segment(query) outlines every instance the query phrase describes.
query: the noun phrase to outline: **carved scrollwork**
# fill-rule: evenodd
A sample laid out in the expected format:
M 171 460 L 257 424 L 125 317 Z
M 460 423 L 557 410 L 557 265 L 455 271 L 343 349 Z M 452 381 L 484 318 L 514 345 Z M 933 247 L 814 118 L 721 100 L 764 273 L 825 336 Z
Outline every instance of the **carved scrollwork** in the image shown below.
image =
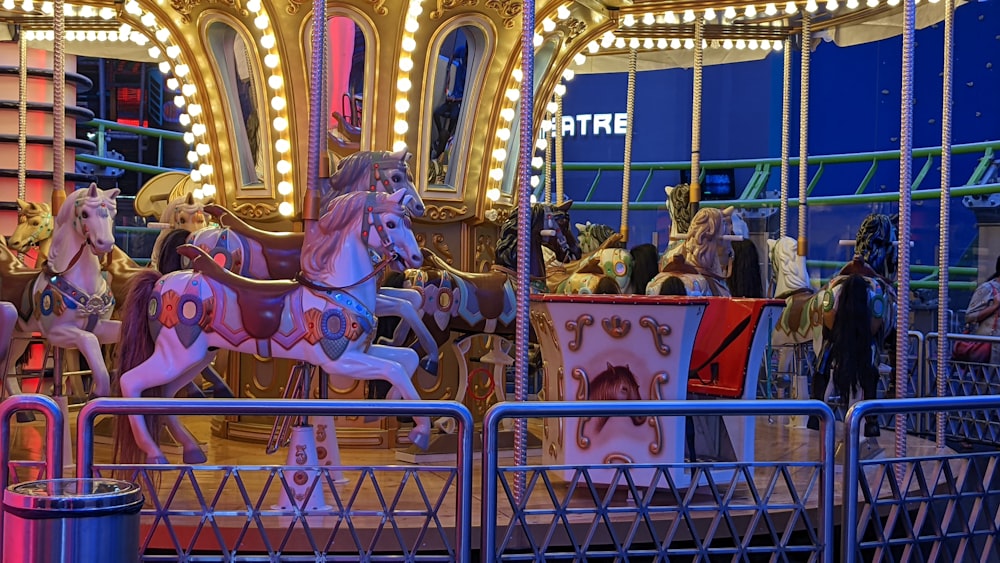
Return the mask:
M 277 207 L 271 204 L 260 202 L 262 203 L 245 203 L 234 206 L 233 210 L 238 214 L 245 217 L 253 219 L 259 219 L 268 216 L 277 211 Z
M 576 401 L 585 401 L 589 396 L 589 380 L 587 375 L 582 368 L 574 368 L 571 372 L 572 378 L 578 381 L 576 397 Z M 576 439 L 577 445 L 580 449 L 588 449 L 590 445 L 590 440 L 585 434 L 585 427 L 591 417 L 582 417 L 578 419 L 578 426 Z
M 474 6 L 478 5 L 478 0 L 437 0 L 436 8 L 429 13 L 430 19 L 438 19 L 442 17 L 445 11 L 463 6 Z
M 488 272 L 495 261 L 495 245 L 493 241 L 493 236 L 486 234 L 481 234 L 477 237 L 475 261 L 478 272 Z
M 182 22 L 187 23 L 191 22 L 191 11 L 203 1 L 201 0 L 171 0 L 171 6 L 181 17 Z M 222 4 L 228 6 L 236 6 L 236 0 L 205 0 L 211 4 Z
M 447 221 L 466 214 L 468 210 L 467 206 L 456 207 L 445 205 L 440 205 L 440 206 L 431 204 L 426 206 L 426 211 L 424 217 L 432 221 Z
M 385 6 L 385 0 L 367 0 L 371 5 L 372 3 L 373 11 L 380 16 L 384 16 L 388 14 L 388 10 Z
M 663 395 L 661 387 L 669 382 L 669 375 L 665 372 L 659 372 L 653 375 L 650 385 L 649 395 L 650 400 L 663 400 Z M 653 455 L 658 455 L 662 450 L 662 431 L 659 417 L 648 417 L 647 422 L 654 431 L 654 440 L 649 445 L 648 450 Z
M 503 21 L 504 27 L 508 29 L 513 28 L 514 24 L 521 14 L 522 10 L 522 2 L 514 0 L 486 0 L 485 5 L 497 11 Z
M 635 461 L 629 456 L 625 454 L 619 453 L 609 453 L 604 459 L 602 463 L 607 465 L 616 464 L 622 464 L 620 463 L 631 464 Z
M 297 14 L 303 4 L 304 4 L 304 0 L 288 0 L 288 4 L 285 9 L 286 13 L 293 15 Z
M 568 44 L 585 31 L 587 27 L 586 23 L 576 18 L 571 18 L 566 20 L 562 24 L 566 31 L 566 43 Z
M 613 338 L 624 338 L 629 333 L 631 326 L 630 320 L 623 319 L 619 316 L 615 315 L 611 317 L 603 319 L 601 324 L 606 333 Z
M 649 316 L 644 316 L 640 318 L 640 326 L 650 329 L 652 333 L 654 344 L 657 350 L 661 355 L 666 356 L 670 354 L 670 347 L 662 340 L 671 334 L 671 328 L 667 325 L 660 325 L 657 320 Z
M 582 344 L 583 327 L 595 324 L 594 323 L 594 319 L 592 315 L 586 314 L 581 314 L 576 321 L 566 321 L 566 329 L 575 333 L 574 339 L 569 342 L 568 346 L 571 351 L 575 351 L 579 350 Z
M 443 234 L 439 233 L 433 233 L 431 241 L 432 239 L 433 250 L 443 258 L 447 264 L 452 265 L 454 261 L 453 256 Z

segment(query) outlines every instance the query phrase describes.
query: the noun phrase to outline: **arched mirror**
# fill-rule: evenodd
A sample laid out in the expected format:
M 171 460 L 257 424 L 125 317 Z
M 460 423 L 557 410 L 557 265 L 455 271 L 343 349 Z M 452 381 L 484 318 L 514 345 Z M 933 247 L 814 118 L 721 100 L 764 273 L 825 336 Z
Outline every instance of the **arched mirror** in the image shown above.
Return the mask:
M 372 35 L 367 22 L 356 19 L 344 12 L 334 12 L 328 23 L 329 38 L 328 69 L 329 108 L 328 147 L 334 162 L 368 146 L 371 135 L 369 129 L 371 96 L 365 96 L 373 87 L 371 77 L 374 73 L 367 71 L 371 48 L 368 38 Z
M 238 163 L 238 173 L 244 186 L 262 185 L 265 181 L 268 144 L 266 128 L 261 128 L 263 100 L 261 81 L 262 75 L 256 61 L 256 52 L 249 47 L 245 35 L 223 21 L 214 21 L 207 26 L 207 38 L 214 61 L 218 79 L 223 89 L 224 104 L 232 134 L 231 142 L 234 147 Z
M 492 32 L 472 19 L 459 19 L 443 27 L 431 51 L 432 55 L 425 91 L 430 93 L 424 115 L 428 115 L 431 121 L 423 129 L 423 146 L 428 148 L 423 152 L 428 160 L 427 190 L 445 197 L 449 193 L 462 197 L 456 187 L 463 183 L 466 154 L 471 132 L 471 121 L 480 100 L 472 94 L 480 92 L 486 62 L 493 53 Z

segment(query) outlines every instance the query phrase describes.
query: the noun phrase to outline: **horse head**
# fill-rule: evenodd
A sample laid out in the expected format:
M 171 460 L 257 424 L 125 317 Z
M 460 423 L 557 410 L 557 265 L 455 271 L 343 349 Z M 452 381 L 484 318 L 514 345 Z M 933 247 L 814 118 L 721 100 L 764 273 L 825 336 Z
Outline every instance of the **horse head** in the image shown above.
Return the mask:
M 31 247 L 38 244 L 52 236 L 54 227 L 51 206 L 47 203 L 42 202 L 38 203 L 28 202 L 18 198 L 19 216 L 18 225 L 8 239 L 7 246 L 11 249 L 17 251 L 26 251 Z
M 771 267 L 770 277 L 775 286 L 775 297 L 787 292 L 801 289 L 812 288 L 804 257 L 798 255 L 798 245 L 796 240 L 790 237 L 784 236 L 776 240 L 772 239 L 767 240 L 769 259 Z
M 204 211 L 204 205 L 195 201 L 193 193 L 188 193 L 187 195 L 171 200 L 167 205 L 160 220 L 161 222 L 170 224 L 172 229 L 177 229 L 189 232 L 194 232 L 207 227 L 207 222 Z
M 413 177 L 408 165 L 412 153 L 402 150 L 397 152 L 375 151 L 362 151 L 354 153 L 343 159 L 329 179 L 327 188 L 321 198 L 321 209 L 327 209 L 333 198 L 348 193 L 360 191 L 375 191 L 391 194 L 401 190 L 412 198 L 408 201 L 407 210 L 413 217 L 421 217 L 425 212 L 425 206 L 413 182 Z
M 638 382 L 627 364 L 625 365 L 614 366 L 608 362 L 607 369 L 596 376 L 589 384 L 589 400 L 600 401 L 610 401 L 641 400 Z M 635 426 L 640 426 L 646 422 L 646 416 L 632 416 L 632 421 Z M 601 417 L 596 424 L 599 431 L 607 423 L 607 417 Z
M 573 200 L 568 200 L 562 203 L 554 205 L 542 204 L 534 204 L 532 230 L 534 236 L 536 223 L 534 215 L 536 207 L 541 213 L 540 217 L 541 221 L 538 232 L 544 245 L 555 252 L 557 261 L 564 263 L 581 258 L 582 252 L 577 240 L 572 231 L 569 213 Z
M 672 234 L 684 234 L 688 232 L 693 215 L 692 207 L 689 200 L 690 196 L 690 188 L 689 184 L 679 184 L 673 187 L 669 186 L 665 187 L 665 192 L 667 196 L 666 205 L 671 218 L 671 228 Z
M 897 249 L 898 241 L 896 225 L 888 215 L 884 214 L 872 213 L 866 217 L 859 228 L 856 239 L 855 255 L 861 258 L 874 270 L 885 279 L 891 281 L 895 279 L 897 271 Z
M 723 211 L 712 208 L 702 208 L 693 217 L 689 228 L 688 235 L 683 244 L 683 254 L 686 261 L 699 270 L 710 275 L 725 278 L 725 272 L 732 257 L 732 244 L 726 237 L 731 234 L 728 229 L 725 215 Z
M 115 243 L 114 222 L 117 210 L 116 198 L 121 190 L 116 188 L 108 190 L 103 190 L 97 187 L 96 183 L 92 183 L 88 188 L 74 191 L 67 199 L 57 215 L 54 237 L 59 237 L 61 233 L 72 232 L 79 241 L 81 247 L 85 245 L 91 249 L 94 254 L 106 254 L 111 251 Z

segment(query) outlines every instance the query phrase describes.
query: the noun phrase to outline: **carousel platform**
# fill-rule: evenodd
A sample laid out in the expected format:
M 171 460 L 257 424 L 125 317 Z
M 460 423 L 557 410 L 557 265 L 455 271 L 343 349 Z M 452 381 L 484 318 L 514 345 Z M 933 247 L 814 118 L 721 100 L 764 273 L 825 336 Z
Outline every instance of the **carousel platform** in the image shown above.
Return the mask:
M 224 555 L 280 554 L 281 560 L 313 560 L 315 553 L 340 554 L 343 558 L 401 552 L 448 560 L 454 557 L 457 470 L 454 463 L 399 464 L 394 450 L 341 449 L 342 470 L 310 473 L 327 507 L 307 510 L 303 513 L 280 509 L 293 480 L 291 468 L 281 471 L 287 451 L 265 456 L 263 445 L 213 437 L 209 417 L 185 420 L 194 435 L 207 442 L 208 463 L 198 466 L 147 466 L 125 470 L 125 477 L 141 483 L 147 496 L 142 518 L 142 548 L 146 556 L 182 557 Z M 502 473 L 497 505 L 497 537 L 506 553 L 531 554 L 543 540 L 547 550 L 574 552 L 585 538 L 584 550 L 602 551 L 601 545 L 620 544 L 627 536 L 633 547 L 654 549 L 665 541 L 680 549 L 710 541 L 719 543 L 789 541 L 806 545 L 815 541 L 821 478 L 815 464 L 820 459 L 818 431 L 789 427 L 786 419 L 758 417 L 753 468 L 730 480 L 696 479 L 682 491 L 659 487 L 652 495 L 642 494 L 643 509 L 636 512 L 635 488 L 570 481 L 543 466 L 541 455 L 528 458 L 527 501 L 522 510 L 514 511 L 504 484 L 513 481 L 509 472 Z M 21 481 L 40 478 L 38 460 L 45 448 L 43 422 L 15 424 L 12 429 L 12 478 Z M 481 455 L 475 452 L 472 499 L 472 548 L 474 555 L 480 548 L 480 521 L 483 500 Z M 910 456 L 940 454 L 933 442 L 910 435 L 907 448 Z M 100 443 L 95 448 L 95 472 L 110 477 L 111 449 Z M 834 477 L 835 513 L 840 513 L 843 479 L 840 470 Z M 894 437 L 891 431 L 883 431 L 879 443 L 891 452 Z M 542 424 L 531 421 L 529 431 L 542 432 Z M 885 481 L 885 476 L 869 475 L 869 482 Z

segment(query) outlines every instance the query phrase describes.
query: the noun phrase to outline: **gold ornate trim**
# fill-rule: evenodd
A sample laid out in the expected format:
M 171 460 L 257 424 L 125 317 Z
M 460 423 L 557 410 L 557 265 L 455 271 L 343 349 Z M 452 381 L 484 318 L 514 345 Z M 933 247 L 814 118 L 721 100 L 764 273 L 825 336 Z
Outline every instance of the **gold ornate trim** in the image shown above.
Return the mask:
M 602 463 L 607 465 L 616 464 L 633 464 L 634 460 L 629 456 L 625 454 L 621 453 L 609 453 L 604 459 Z
M 662 450 L 662 431 L 659 417 L 649 417 L 646 422 L 654 429 L 654 440 L 649 444 L 648 449 L 652 455 L 658 455 Z M 650 384 L 649 400 L 663 400 L 663 396 L 661 387 L 669 382 L 669 375 L 662 371 L 654 374 Z
M 426 211 L 424 217 L 432 221 L 448 221 L 464 215 L 468 213 L 468 207 L 464 205 L 457 207 L 445 205 L 436 205 L 430 204 L 426 206 Z
M 259 219 L 270 215 L 277 211 L 277 206 L 267 203 L 260 202 L 262 203 L 245 203 L 234 206 L 233 209 L 236 213 L 245 217 L 253 219 Z
M 624 319 L 617 315 L 602 320 L 602 327 L 608 335 L 614 338 L 624 338 L 629 333 L 631 326 L 631 321 Z
M 670 354 L 670 347 L 662 340 L 671 334 L 671 329 L 669 325 L 660 325 L 657 320 L 649 316 L 644 316 L 640 318 L 640 326 L 650 329 L 652 333 L 654 344 L 657 350 L 661 355 L 666 356 Z
M 581 314 L 576 321 L 567 321 L 565 325 L 567 330 L 572 331 L 575 333 L 574 339 L 569 342 L 568 347 L 571 351 L 578 351 L 582 345 L 582 338 L 584 326 L 594 325 L 594 319 L 592 315 L 586 314 Z
M 453 265 L 454 258 L 447 243 L 443 234 L 439 233 L 434 233 L 431 238 L 434 251 L 438 253 L 448 265 Z
M 576 395 L 576 401 L 586 401 L 589 396 L 589 380 L 587 375 L 582 368 L 574 368 L 571 372 L 572 377 L 579 382 Z M 588 449 L 591 443 L 589 438 L 584 434 L 586 425 L 589 421 L 591 417 L 582 417 L 578 419 L 576 442 L 579 449 Z
M 514 27 L 515 22 L 521 14 L 522 10 L 522 3 L 517 0 L 486 0 L 483 5 L 496 11 L 501 18 L 505 28 L 510 29 Z M 442 17 L 447 10 L 455 9 L 460 7 L 467 6 L 473 7 L 479 5 L 479 0 L 437 0 L 437 5 L 435 9 L 431 11 L 429 15 L 431 19 L 438 19 Z M 368 0 L 374 2 L 378 0 Z
M 372 8 L 375 13 L 381 16 L 384 16 L 388 14 L 388 10 L 385 6 L 385 0 L 368 0 L 369 3 L 372 4 Z

